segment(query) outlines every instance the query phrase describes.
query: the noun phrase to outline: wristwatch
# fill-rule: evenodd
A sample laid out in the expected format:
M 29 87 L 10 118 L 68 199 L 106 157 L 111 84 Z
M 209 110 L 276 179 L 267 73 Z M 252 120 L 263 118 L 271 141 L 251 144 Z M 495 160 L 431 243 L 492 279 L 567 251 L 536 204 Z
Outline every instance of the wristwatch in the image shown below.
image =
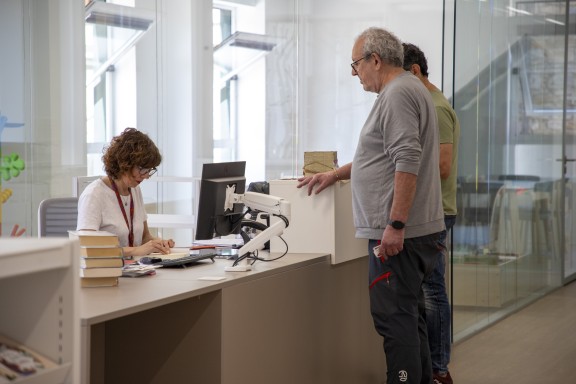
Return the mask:
M 391 227 L 397 230 L 400 230 L 405 228 L 405 223 L 401 221 L 395 220 L 389 220 L 388 223 Z

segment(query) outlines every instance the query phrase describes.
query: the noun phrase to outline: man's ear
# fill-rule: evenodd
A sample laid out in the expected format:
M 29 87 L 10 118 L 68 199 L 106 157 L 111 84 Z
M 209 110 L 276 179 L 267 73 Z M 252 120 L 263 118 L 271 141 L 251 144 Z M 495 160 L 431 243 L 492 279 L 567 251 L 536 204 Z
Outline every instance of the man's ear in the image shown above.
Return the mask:
M 372 53 L 371 55 L 373 60 L 374 60 L 375 65 L 377 66 L 381 63 L 381 59 L 379 55 L 376 53 Z
M 410 72 L 415 75 L 418 76 L 421 74 L 420 68 L 418 64 L 412 64 L 410 67 Z

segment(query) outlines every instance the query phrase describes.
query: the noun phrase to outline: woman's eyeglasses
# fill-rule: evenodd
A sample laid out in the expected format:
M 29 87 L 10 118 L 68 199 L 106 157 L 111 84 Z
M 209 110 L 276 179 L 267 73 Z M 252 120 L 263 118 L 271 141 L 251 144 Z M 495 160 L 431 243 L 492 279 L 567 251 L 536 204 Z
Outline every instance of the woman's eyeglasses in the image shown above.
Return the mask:
M 156 173 L 157 172 L 157 168 L 153 167 L 154 168 L 148 168 L 138 167 L 139 173 L 142 176 L 146 176 L 150 177 Z

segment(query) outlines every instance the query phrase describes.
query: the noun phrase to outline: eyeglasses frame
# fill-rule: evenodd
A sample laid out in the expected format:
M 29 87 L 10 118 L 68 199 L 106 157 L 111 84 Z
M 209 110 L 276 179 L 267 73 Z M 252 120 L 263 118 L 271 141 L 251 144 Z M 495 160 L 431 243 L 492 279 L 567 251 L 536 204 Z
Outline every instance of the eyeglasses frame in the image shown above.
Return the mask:
M 353 71 L 357 74 L 357 67 L 360 61 L 368 59 L 372 54 L 373 53 L 368 53 L 359 59 L 354 61 L 350 64 Z
M 156 167 L 150 168 L 145 168 L 138 166 L 138 169 L 140 176 L 146 176 L 150 177 L 154 175 L 157 171 L 157 169 Z

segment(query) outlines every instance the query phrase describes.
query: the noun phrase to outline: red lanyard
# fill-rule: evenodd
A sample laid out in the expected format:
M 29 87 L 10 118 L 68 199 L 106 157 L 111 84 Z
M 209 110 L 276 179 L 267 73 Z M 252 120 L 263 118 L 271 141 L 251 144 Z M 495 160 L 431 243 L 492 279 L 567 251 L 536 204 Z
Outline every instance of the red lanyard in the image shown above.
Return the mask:
M 128 221 L 127 215 L 123 204 L 117 187 L 114 180 L 110 179 L 111 183 L 114 191 L 115 191 L 116 196 L 127 226 L 129 230 L 128 241 L 129 246 L 132 247 L 134 246 L 134 234 L 133 227 L 134 209 L 134 205 L 131 190 L 130 188 L 128 189 L 130 194 L 130 224 Z

